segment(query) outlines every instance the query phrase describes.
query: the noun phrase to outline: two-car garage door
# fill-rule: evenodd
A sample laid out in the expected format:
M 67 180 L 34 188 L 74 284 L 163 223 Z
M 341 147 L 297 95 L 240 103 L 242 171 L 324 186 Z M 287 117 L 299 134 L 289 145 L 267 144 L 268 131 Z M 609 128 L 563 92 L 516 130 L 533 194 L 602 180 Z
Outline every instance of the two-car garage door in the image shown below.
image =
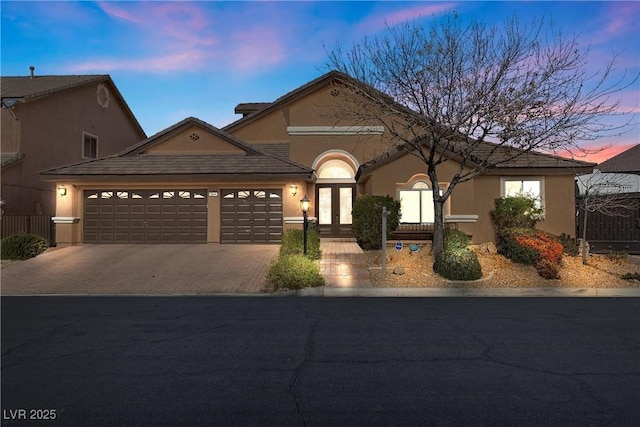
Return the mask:
M 158 190 L 128 190 L 85 190 L 84 195 L 84 212 L 83 229 L 84 243 L 207 243 L 207 191 L 203 189 L 199 190 L 178 190 L 174 189 Z M 221 243 L 280 243 L 282 234 L 283 210 L 281 189 L 231 189 L 220 191 L 220 227 Z
M 207 190 L 171 190 L 88 190 L 84 192 L 84 223 L 83 230 L 85 243 L 207 243 Z

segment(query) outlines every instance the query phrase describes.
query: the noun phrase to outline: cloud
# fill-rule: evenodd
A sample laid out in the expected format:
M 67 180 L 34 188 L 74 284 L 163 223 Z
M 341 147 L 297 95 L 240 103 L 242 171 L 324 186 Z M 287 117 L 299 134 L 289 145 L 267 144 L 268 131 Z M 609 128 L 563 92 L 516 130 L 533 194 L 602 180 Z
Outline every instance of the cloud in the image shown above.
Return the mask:
M 617 36 L 637 32 L 639 27 L 638 20 L 638 16 L 640 16 L 640 3 L 632 2 L 612 2 L 610 3 L 605 3 L 606 11 L 605 15 L 606 23 L 603 32 L 613 36 Z
M 98 72 L 122 71 L 167 73 L 208 69 L 224 69 L 244 72 L 254 70 L 264 71 L 264 67 L 280 64 L 288 58 L 287 40 L 295 41 L 297 37 L 287 37 L 289 29 L 280 19 L 281 9 L 269 10 L 270 6 L 261 7 L 256 4 L 238 5 L 228 9 L 216 3 L 153 2 L 129 3 L 117 3 L 103 2 L 98 5 L 114 26 L 121 26 L 126 38 L 121 45 L 112 50 L 121 54 L 90 58 L 69 67 L 72 72 Z
M 270 28 L 264 27 L 259 27 L 237 33 L 234 37 L 234 46 L 227 53 L 229 61 L 233 67 L 243 71 L 251 70 L 253 68 L 277 64 L 283 62 L 287 57 L 287 50 L 276 31 Z
M 162 73 L 194 70 L 204 68 L 214 55 L 212 48 L 219 43 L 211 29 L 213 26 L 209 20 L 206 11 L 196 4 L 179 2 L 162 2 L 120 3 L 102 2 L 98 5 L 111 21 L 109 25 L 121 25 L 121 33 L 125 35 L 120 45 L 111 50 L 123 52 L 120 54 L 91 58 L 70 66 L 70 70 L 76 72 L 88 72 L 92 71 L 107 72 L 115 71 L 156 72 Z
M 131 13 L 119 7 L 117 7 L 116 3 L 100 2 L 98 4 L 101 9 L 111 17 L 135 23 L 140 23 L 139 19 L 137 18 Z
M 378 12 L 368 17 L 363 21 L 359 23 L 358 28 L 366 33 L 373 33 L 384 29 L 388 26 L 394 26 L 401 23 L 417 19 L 423 17 L 427 17 L 439 14 L 451 10 L 455 7 L 455 3 L 444 3 L 442 4 L 422 4 L 409 8 L 396 10 L 389 12 Z
M 70 71 L 81 73 L 95 72 L 116 71 L 155 72 L 170 72 L 196 70 L 203 67 L 207 62 L 209 56 L 207 53 L 197 49 L 179 52 L 156 56 L 150 56 L 142 58 L 112 58 L 92 59 L 72 66 Z

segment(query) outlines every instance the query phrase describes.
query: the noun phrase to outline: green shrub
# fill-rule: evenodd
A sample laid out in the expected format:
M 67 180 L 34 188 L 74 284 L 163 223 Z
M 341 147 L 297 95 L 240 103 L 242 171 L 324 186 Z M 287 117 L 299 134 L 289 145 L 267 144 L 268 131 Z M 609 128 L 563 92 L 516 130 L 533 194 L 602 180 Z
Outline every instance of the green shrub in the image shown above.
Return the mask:
M 557 237 L 559 241 L 562 245 L 564 249 L 564 253 L 570 256 L 578 256 L 580 253 L 580 245 L 579 240 L 568 235 L 564 233 Z
M 501 242 L 502 235 L 505 230 L 515 228 L 526 228 L 533 229 L 542 216 L 542 209 L 536 207 L 536 203 L 533 199 L 522 196 L 517 196 L 513 197 L 505 197 L 494 200 L 494 209 L 489 213 L 494 223 L 499 245 Z
M 482 270 L 476 254 L 470 249 L 466 248 L 457 250 L 445 250 L 436 256 L 436 260 L 433 267 L 435 272 L 446 279 L 455 280 L 476 280 L 482 278 Z
M 389 213 L 387 221 L 387 239 L 390 238 L 392 232 L 396 230 L 399 224 L 400 212 L 400 201 L 394 201 L 392 197 L 388 196 L 360 195 L 356 200 L 353 206 L 352 216 L 353 220 L 353 231 L 359 245 L 365 250 L 376 249 L 380 249 L 382 241 L 381 219 L 383 205 Z
M 31 234 L 16 234 L 3 239 L 0 241 L 1 253 L 1 259 L 19 260 L 23 260 L 34 257 L 45 251 L 48 246 L 47 242 L 42 237 Z
M 464 249 L 468 246 L 470 241 L 470 237 L 464 233 L 458 230 L 454 229 L 444 229 L 444 250 L 455 250 Z
M 282 234 L 282 241 L 280 249 L 280 255 L 284 256 L 298 254 L 303 254 L 304 231 L 300 229 L 289 229 Z M 307 257 L 310 259 L 317 260 L 321 259 L 320 240 L 320 236 L 317 231 L 309 229 L 307 235 Z
M 307 287 L 315 287 L 324 285 L 324 278 L 322 277 L 318 263 L 300 254 L 292 255 L 281 255 L 270 267 L 267 273 L 266 282 L 268 288 L 274 290 L 295 290 Z

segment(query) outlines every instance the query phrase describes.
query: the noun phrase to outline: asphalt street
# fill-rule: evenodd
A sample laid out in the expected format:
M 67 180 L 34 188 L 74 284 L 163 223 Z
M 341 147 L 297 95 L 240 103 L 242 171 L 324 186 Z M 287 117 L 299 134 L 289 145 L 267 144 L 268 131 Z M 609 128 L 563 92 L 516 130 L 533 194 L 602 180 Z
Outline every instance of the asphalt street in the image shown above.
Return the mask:
M 311 298 L 289 297 L 1 297 L 1 387 L 2 425 L 97 425 L 328 426 L 550 425 L 567 426 L 632 426 L 640 419 L 640 298 Z

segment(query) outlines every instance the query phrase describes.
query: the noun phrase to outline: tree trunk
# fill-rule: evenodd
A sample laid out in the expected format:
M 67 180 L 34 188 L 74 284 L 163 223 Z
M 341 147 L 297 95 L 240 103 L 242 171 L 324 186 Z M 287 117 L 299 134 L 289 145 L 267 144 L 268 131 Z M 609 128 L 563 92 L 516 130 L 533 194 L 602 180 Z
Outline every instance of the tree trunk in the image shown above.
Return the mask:
M 444 202 L 434 197 L 434 218 L 435 222 L 434 227 L 434 234 L 432 244 L 432 253 L 434 260 L 437 255 L 443 251 L 444 247 L 444 237 L 443 233 L 444 229 L 444 213 L 443 215 Z
M 587 243 L 586 239 L 587 229 L 587 217 L 588 213 L 587 204 L 587 197 L 585 196 L 583 209 L 584 209 L 583 223 L 581 248 L 582 260 L 583 265 L 587 265 L 588 261 L 587 260 Z

